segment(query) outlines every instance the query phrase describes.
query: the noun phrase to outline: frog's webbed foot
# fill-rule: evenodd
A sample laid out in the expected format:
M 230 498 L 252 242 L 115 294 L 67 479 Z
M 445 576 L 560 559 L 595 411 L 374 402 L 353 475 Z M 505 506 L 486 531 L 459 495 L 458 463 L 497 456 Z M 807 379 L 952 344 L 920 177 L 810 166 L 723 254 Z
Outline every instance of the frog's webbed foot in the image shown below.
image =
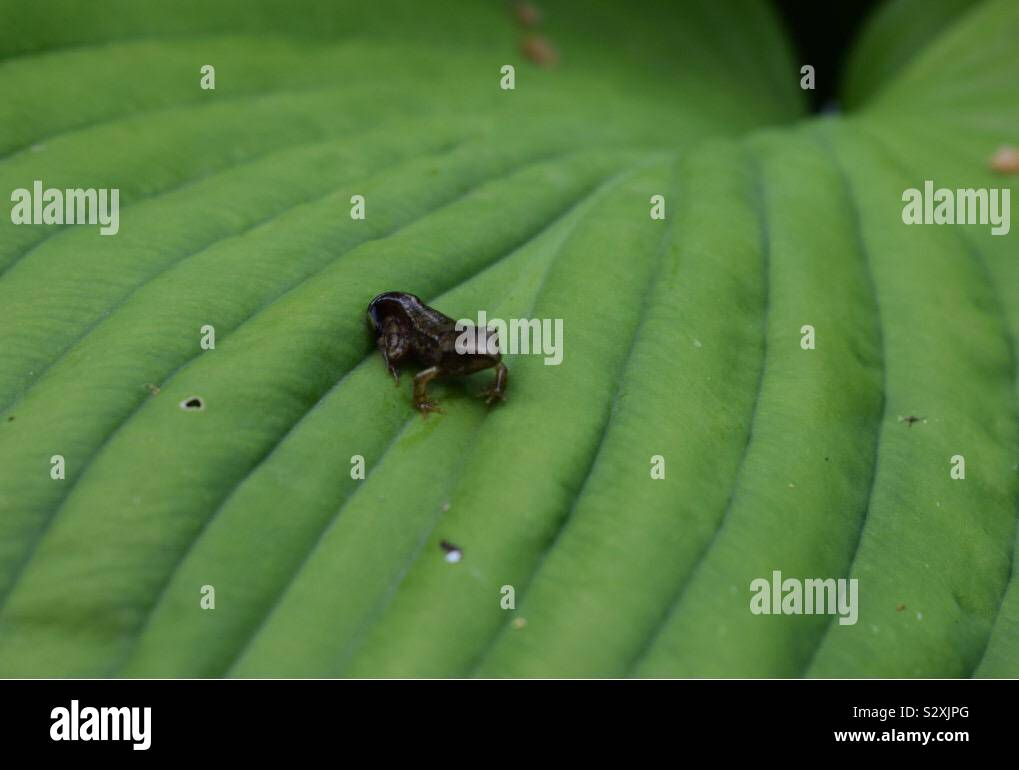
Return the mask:
M 487 405 L 490 405 L 497 401 L 505 401 L 506 398 L 505 393 L 508 382 L 508 369 L 504 364 L 499 363 L 496 369 L 496 375 L 492 384 L 481 393 Z
M 439 375 L 440 371 L 438 367 L 433 366 L 419 372 L 414 379 L 414 386 L 413 403 L 415 408 L 420 411 L 424 418 L 431 412 L 445 413 L 439 406 L 438 403 L 428 398 L 427 389 L 427 383 Z
M 429 400 L 423 400 L 425 401 L 415 402 L 415 408 L 421 413 L 423 418 L 427 418 L 428 414 L 432 412 L 445 413 L 445 411 L 439 406 L 437 402 Z
M 485 389 L 480 395 L 485 401 L 486 405 L 491 405 L 498 400 L 500 402 L 505 401 L 505 394 L 493 386 Z

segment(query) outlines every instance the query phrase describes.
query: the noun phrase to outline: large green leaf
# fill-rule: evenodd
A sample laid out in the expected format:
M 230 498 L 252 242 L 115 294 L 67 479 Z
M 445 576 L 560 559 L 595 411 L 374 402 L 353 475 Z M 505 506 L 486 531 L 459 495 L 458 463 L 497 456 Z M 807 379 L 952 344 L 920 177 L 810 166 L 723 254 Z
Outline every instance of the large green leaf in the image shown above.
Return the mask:
M 194 7 L 111 1 L 84 15 L 76 2 L 6 4 L 0 40 L 0 187 L 119 187 L 122 206 L 119 234 L 101 237 L 95 227 L 0 224 L 0 674 L 19 676 L 516 676 L 575 675 L 914 676 L 1019 675 L 1019 578 L 1012 575 L 1017 511 L 1019 276 L 1015 235 L 991 236 L 989 226 L 903 226 L 901 192 L 930 178 L 947 187 L 1016 187 L 987 166 L 998 145 L 1019 142 L 1018 61 L 1012 50 L 1019 9 L 1012 1 L 940 2 L 917 32 L 897 33 L 915 2 L 892 3 L 863 37 L 848 74 L 853 113 L 810 120 L 803 115 L 798 65 L 768 7 L 758 2 L 623 3 L 545 2 L 539 31 L 559 52 L 558 66 L 540 66 L 520 53 L 524 33 L 504 3 L 310 3 L 296 14 L 292 3 L 193 3 Z M 394 389 L 363 328 L 367 300 L 383 290 L 413 291 L 452 317 L 563 318 L 565 361 L 547 367 L 537 355 L 510 356 L 508 403 L 490 410 L 475 396 L 480 379 L 432 386 L 447 412 L 424 420 L 412 413 L 408 381 Z M 859 578 L 860 622 L 842 626 L 827 615 L 763 616 L 749 612 L 749 581 L 780 569 L 786 576 Z M 216 66 L 216 90 L 198 88 L 201 65 Z M 516 89 L 498 87 L 503 64 L 516 65 Z M 349 218 L 353 194 L 366 196 L 367 219 Z M 966 456 L 966 479 L 949 478 L 950 457 Z M 666 196 L 666 220 L 648 216 L 654 194 Z M 799 347 L 804 323 L 817 329 L 817 349 Z M 50 478 L 50 457 L 66 457 L 66 479 Z M 351 456 L 366 458 L 367 479 L 351 479 Z M 199 347 L 203 325 L 216 327 L 215 350 Z M 444 560 L 443 539 L 463 548 L 462 562 Z M 651 479 L 651 456 L 666 458 L 666 479 Z M 201 608 L 202 586 L 215 587 L 216 609 Z M 503 586 L 515 587 L 516 609 L 502 609 Z M 198 395 L 204 410 L 179 408 Z

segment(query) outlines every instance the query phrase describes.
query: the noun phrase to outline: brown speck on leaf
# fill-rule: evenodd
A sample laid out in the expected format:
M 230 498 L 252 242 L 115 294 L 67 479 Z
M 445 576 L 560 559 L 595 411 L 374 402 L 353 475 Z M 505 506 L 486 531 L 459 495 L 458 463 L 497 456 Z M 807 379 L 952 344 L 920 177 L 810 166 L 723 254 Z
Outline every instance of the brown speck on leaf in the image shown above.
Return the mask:
M 532 3 L 521 1 L 514 4 L 514 14 L 518 22 L 522 26 L 526 28 L 531 28 L 536 26 L 542 21 L 542 11 Z
M 527 624 L 526 618 L 520 617 L 516 617 L 512 622 L 512 627 L 517 630 L 524 628 Z
M 1003 174 L 1012 174 L 1019 173 L 1019 148 L 1007 145 L 1000 146 L 990 159 L 989 164 L 992 171 Z
M 160 392 L 160 388 L 156 385 L 151 383 L 147 383 L 145 387 L 147 388 L 151 395 L 158 395 Z
M 554 67 L 558 62 L 558 54 L 556 50 L 546 38 L 533 34 L 525 37 L 521 44 L 521 51 L 525 57 L 540 66 L 547 67 Z
M 908 416 L 899 418 L 899 421 L 907 424 L 907 427 L 911 427 L 913 423 L 919 422 L 925 418 L 910 415 Z
M 903 611 L 907 608 L 905 603 L 901 603 L 896 606 L 896 611 L 899 612 Z
M 199 397 L 195 396 L 186 399 L 180 403 L 180 407 L 185 410 L 192 411 L 199 411 L 204 409 L 204 401 Z

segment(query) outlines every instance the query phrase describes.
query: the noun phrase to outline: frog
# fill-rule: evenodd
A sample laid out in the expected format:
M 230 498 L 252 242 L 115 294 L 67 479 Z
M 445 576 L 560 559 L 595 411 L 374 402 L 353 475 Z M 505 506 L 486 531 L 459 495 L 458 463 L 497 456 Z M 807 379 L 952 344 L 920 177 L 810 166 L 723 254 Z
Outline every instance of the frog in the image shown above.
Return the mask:
M 457 322 L 426 304 L 414 294 L 391 290 L 375 296 L 368 305 L 367 316 L 369 330 L 376 337 L 376 345 L 390 374 L 399 386 L 401 365 L 412 360 L 424 367 L 414 376 L 413 405 L 425 418 L 431 412 L 445 412 L 427 393 L 427 385 L 436 378 L 461 377 L 495 367 L 493 383 L 480 394 L 488 405 L 504 401 L 508 382 L 508 369 L 501 359 L 496 335 L 489 330 Z M 460 352 L 457 348 L 457 339 L 462 339 Z

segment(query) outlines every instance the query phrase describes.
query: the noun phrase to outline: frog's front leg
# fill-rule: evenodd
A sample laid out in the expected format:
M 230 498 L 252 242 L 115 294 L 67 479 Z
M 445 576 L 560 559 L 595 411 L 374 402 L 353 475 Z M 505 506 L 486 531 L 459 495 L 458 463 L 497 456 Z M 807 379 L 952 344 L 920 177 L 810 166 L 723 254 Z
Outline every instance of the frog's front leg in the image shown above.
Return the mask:
M 400 374 L 397 364 L 406 354 L 409 348 L 409 339 L 403 329 L 395 318 L 391 317 L 385 320 L 382 330 L 382 334 L 377 338 L 377 346 L 383 357 L 386 366 L 398 386 Z
M 491 405 L 495 400 L 505 401 L 505 391 L 508 384 L 508 368 L 501 362 L 496 366 L 495 377 L 491 386 L 486 389 L 481 394 L 485 399 L 486 404 Z
M 433 411 L 442 413 L 443 411 L 436 402 L 429 400 L 427 392 L 427 384 L 433 379 L 442 373 L 438 366 L 432 366 L 421 371 L 415 376 L 414 381 L 413 401 L 415 408 L 421 411 L 423 417 L 427 417 L 428 413 Z

